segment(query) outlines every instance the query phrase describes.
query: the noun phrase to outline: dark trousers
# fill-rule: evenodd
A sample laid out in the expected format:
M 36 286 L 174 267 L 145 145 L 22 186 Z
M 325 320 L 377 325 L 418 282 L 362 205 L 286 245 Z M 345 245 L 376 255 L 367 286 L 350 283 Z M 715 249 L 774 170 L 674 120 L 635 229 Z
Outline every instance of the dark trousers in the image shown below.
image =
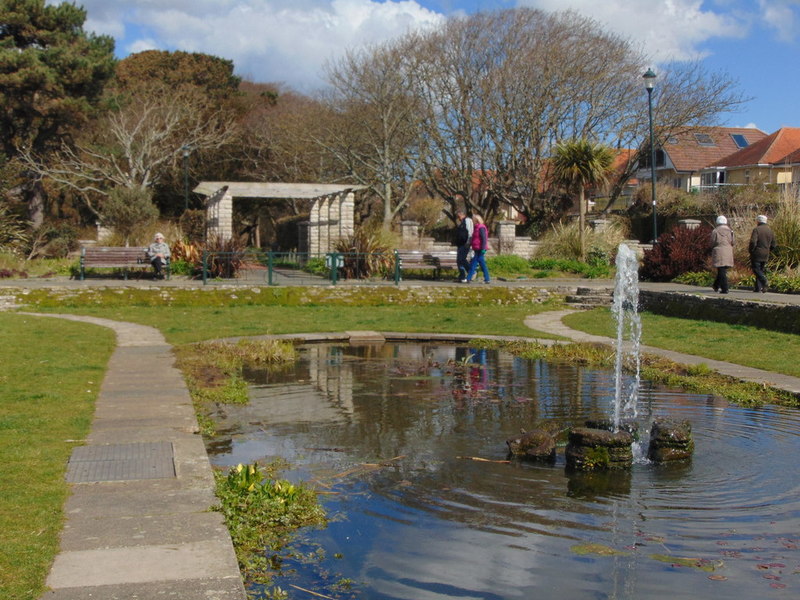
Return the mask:
M 720 290 L 723 293 L 728 293 L 728 287 L 727 272 L 729 267 L 717 267 L 717 274 L 713 286 L 714 291 Z
M 766 261 L 757 261 L 753 260 L 751 263 L 751 267 L 755 277 L 755 282 L 754 291 L 758 292 L 767 290 L 768 285 L 768 281 L 766 277 Z
M 151 263 L 155 271 L 155 275 L 160 276 L 162 275 L 164 266 L 166 265 L 166 261 L 160 257 L 156 257 L 152 259 Z
M 469 270 L 470 264 L 467 258 L 470 248 L 470 244 L 465 244 L 465 245 L 457 247 L 457 263 L 459 274 L 459 279 L 466 279 Z

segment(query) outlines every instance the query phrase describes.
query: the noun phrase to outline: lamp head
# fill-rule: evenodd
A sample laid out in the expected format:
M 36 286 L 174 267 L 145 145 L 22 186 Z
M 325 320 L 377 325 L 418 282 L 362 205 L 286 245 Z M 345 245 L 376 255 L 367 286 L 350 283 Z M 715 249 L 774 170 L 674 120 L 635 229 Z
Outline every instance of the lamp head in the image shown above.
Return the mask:
M 652 90 L 655 84 L 656 75 L 654 71 L 650 68 L 642 75 L 645 82 L 645 89 Z

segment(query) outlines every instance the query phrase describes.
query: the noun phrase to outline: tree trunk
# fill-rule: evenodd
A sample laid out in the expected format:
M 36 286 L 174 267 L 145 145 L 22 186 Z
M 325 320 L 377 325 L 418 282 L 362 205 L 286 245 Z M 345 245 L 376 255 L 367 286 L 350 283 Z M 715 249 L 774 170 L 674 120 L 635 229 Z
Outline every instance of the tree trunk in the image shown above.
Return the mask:
M 30 191 L 30 195 L 28 203 L 28 217 L 34 230 L 38 230 L 43 225 L 45 213 L 45 204 L 46 194 L 40 179 L 33 182 Z

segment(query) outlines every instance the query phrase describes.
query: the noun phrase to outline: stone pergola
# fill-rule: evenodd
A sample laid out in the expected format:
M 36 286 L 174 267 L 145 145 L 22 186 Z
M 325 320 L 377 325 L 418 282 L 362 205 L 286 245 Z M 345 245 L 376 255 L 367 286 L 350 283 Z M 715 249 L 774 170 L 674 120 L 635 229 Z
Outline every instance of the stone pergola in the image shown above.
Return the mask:
M 306 183 L 276 183 L 209 181 L 203 181 L 193 191 L 206 197 L 207 227 L 207 235 L 230 240 L 233 236 L 233 198 L 284 199 L 306 199 L 312 201 L 309 221 L 305 225 L 307 230 L 305 236 L 301 235 L 301 243 L 305 246 L 298 249 L 313 254 L 330 252 L 337 240 L 350 236 L 354 233 L 354 192 L 365 188 L 365 186 Z

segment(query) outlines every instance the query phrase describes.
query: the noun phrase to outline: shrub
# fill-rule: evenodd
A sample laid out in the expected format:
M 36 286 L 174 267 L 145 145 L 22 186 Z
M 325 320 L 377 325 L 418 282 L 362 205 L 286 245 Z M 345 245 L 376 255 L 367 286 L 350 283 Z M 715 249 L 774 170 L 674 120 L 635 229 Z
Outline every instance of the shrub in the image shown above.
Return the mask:
M 680 283 L 686 285 L 691 285 L 707 287 L 711 287 L 713 283 L 715 276 L 711 271 L 705 270 L 707 271 L 693 272 L 686 272 L 679 275 L 672 280 L 676 283 Z
M 324 258 L 318 257 L 309 259 L 302 267 L 303 271 L 314 275 L 323 276 L 329 276 L 329 271 Z
M 487 258 L 487 265 L 491 273 L 496 277 L 508 277 L 512 278 L 521 276 L 530 275 L 531 269 L 529 262 L 523 258 L 515 255 L 499 255 Z
M 682 273 L 705 270 L 709 253 L 710 228 L 706 226 L 701 226 L 695 229 L 676 228 L 661 234 L 652 250 L 645 250 L 644 256 L 640 270 L 640 278 L 655 281 L 670 281 Z
M 16 254 L 20 254 L 28 241 L 28 228 L 26 223 L 17 217 L 5 203 L 0 202 L 0 252 L 4 252 Z
M 363 227 L 355 232 L 351 237 L 342 239 L 335 244 L 334 251 L 344 255 L 344 264 L 343 269 L 345 277 L 352 279 L 359 278 L 366 278 L 376 275 L 385 276 L 392 272 L 394 265 L 394 257 L 391 249 L 393 240 L 392 236 L 381 229 L 370 230 Z
M 205 244 L 204 251 L 208 253 L 206 268 L 208 277 L 219 278 L 234 278 L 242 267 L 244 263 L 245 255 L 245 248 L 243 244 L 237 240 L 214 237 Z
M 60 223 L 56 224 L 48 223 L 41 226 L 32 236 L 28 258 L 66 258 L 70 252 L 78 249 L 78 231 L 72 225 L 65 223 Z
M 800 205 L 793 194 L 788 194 L 782 198 L 771 225 L 776 237 L 777 247 L 773 255 L 770 266 L 774 269 L 793 269 L 800 266 Z
M 159 212 L 152 200 L 152 192 L 146 189 L 136 188 L 125 188 L 119 187 L 112 190 L 103 204 L 102 213 L 102 222 L 110 227 L 124 239 L 126 246 L 137 229 L 146 228 L 156 222 Z
M 599 230 L 585 229 L 585 243 L 589 253 L 591 264 L 597 266 L 605 260 L 605 267 L 609 266 L 619 244 L 623 242 L 629 234 L 630 224 L 629 219 L 614 217 L 610 218 L 608 225 L 603 229 Z M 540 258 L 571 259 L 579 259 L 581 255 L 579 224 L 575 222 L 566 224 L 560 222 L 539 239 L 540 245 L 536 256 Z

